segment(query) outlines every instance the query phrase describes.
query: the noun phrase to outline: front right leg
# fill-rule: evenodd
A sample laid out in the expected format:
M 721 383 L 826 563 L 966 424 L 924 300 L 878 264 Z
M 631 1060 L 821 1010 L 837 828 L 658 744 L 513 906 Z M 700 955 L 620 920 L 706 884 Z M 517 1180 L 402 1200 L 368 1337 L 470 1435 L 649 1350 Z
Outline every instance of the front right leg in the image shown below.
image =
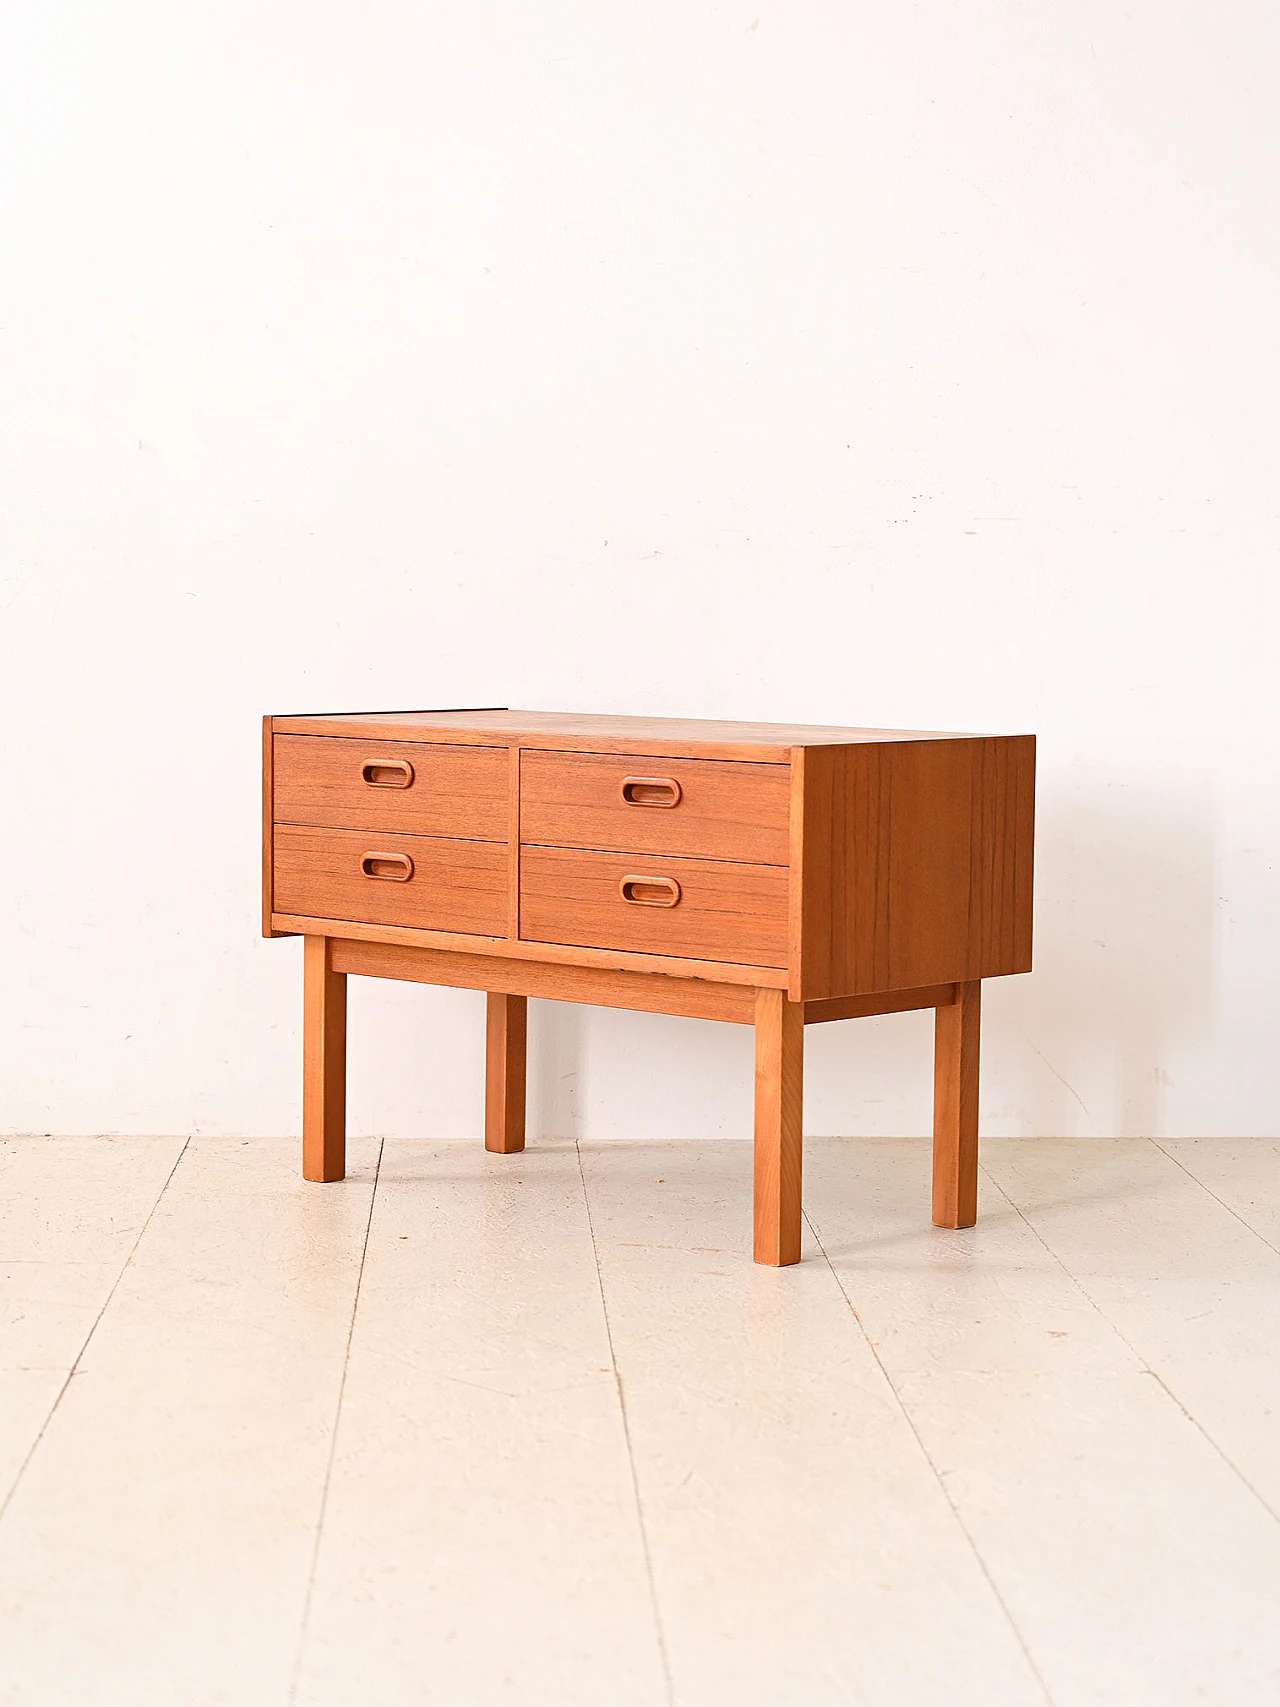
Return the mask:
M 486 1003 L 486 1065 L 485 1148 L 497 1153 L 519 1153 L 525 1146 L 527 997 L 489 992 Z
M 800 1262 L 801 1246 L 802 1107 L 804 1004 L 789 1001 L 784 990 L 760 987 L 756 993 L 755 1022 L 754 1251 L 755 1261 L 776 1267 Z

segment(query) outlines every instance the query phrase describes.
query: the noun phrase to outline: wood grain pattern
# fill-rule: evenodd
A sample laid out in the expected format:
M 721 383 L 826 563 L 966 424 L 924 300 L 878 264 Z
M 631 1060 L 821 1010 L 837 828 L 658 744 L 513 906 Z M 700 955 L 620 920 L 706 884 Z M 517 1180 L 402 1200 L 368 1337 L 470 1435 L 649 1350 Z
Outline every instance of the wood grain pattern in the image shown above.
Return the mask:
M 329 940 L 322 936 L 307 935 L 304 939 L 303 1106 L 303 1175 L 308 1181 L 325 1182 L 341 1180 L 345 1173 L 346 1041 L 346 977 L 332 968 Z
M 829 744 L 897 742 L 939 738 L 940 732 L 601 715 L 519 710 L 350 713 L 274 717 L 276 734 L 342 735 L 424 742 L 441 741 L 597 752 L 788 763 L 793 747 Z
M 525 1148 L 527 1008 L 527 998 L 522 995 L 489 991 L 486 1004 L 486 1059 L 485 1148 L 494 1153 L 517 1153 Z
M 265 939 L 292 934 L 272 928 L 272 915 L 274 908 L 273 885 L 274 871 L 273 800 L 273 749 L 274 739 L 271 717 L 263 717 L 262 815 L 262 934 Z
M 429 746 L 392 740 L 366 740 L 277 735 L 274 754 L 274 816 L 276 823 L 358 830 L 395 830 L 402 833 L 506 841 L 509 816 L 509 768 L 506 748 L 454 744 Z M 382 786 L 365 781 L 365 768 L 383 761 L 392 766 L 409 766 L 410 786 Z
M 273 925 L 286 933 L 321 932 L 347 939 L 498 957 L 562 967 L 622 970 L 740 986 L 786 986 L 787 976 L 784 968 L 719 963 L 680 957 L 583 948 L 547 943 L 525 943 L 500 937 L 367 924 L 360 921 L 273 913 Z
M 953 982 L 1029 970 L 1031 961 L 1031 895 L 1034 825 L 1034 737 L 932 740 L 889 745 L 811 748 L 804 753 L 796 858 L 799 895 L 792 917 L 792 954 L 789 989 L 807 1000 Z
M 800 747 L 792 751 L 789 769 L 790 776 L 788 830 L 787 990 L 789 999 L 799 1002 L 804 999 L 803 981 L 808 969 L 804 948 L 806 843 L 805 824 L 806 748 Z M 823 891 L 817 883 L 810 885 L 822 900 Z M 815 837 L 809 856 L 816 857 L 818 851 Z
M 521 851 L 521 940 L 679 955 L 699 959 L 784 966 L 786 955 L 787 870 L 783 867 L 524 846 Z M 627 876 L 674 880 L 680 885 L 681 897 L 677 906 L 653 906 L 624 901 L 618 887 Z
M 550 846 L 615 850 L 781 865 L 788 863 L 789 768 L 782 765 L 701 760 L 675 760 L 649 755 L 649 769 L 675 783 L 679 802 L 673 806 L 629 803 L 623 796 L 623 782 L 646 763 L 646 757 L 529 750 L 523 755 L 520 830 L 522 842 Z
M 933 1149 L 933 1222 L 941 1227 L 960 1228 L 974 1225 L 977 1215 L 981 982 L 974 980 L 960 985 L 956 1004 L 938 1008 L 935 1023 L 934 1139 Z
M 521 804 L 521 779 L 523 758 L 520 746 L 512 746 L 508 752 L 507 846 L 508 870 L 507 913 L 506 935 L 515 940 L 519 934 L 519 888 L 520 856 L 519 827 Z
M 374 832 L 303 828 L 278 824 L 275 833 L 275 890 L 277 905 L 287 912 L 308 917 L 499 935 L 505 930 L 507 914 L 507 853 L 505 844 Z M 360 866 L 370 852 L 407 856 L 413 863 L 413 876 L 406 882 L 366 876 Z
M 759 1263 L 782 1267 L 799 1262 L 801 1253 L 803 1036 L 804 1009 L 776 988 L 757 991 L 755 1017 L 754 1256 Z
M 754 1023 L 755 993 L 751 987 L 651 972 L 622 971 L 609 968 L 551 964 L 489 955 L 352 939 L 336 939 L 332 945 L 332 967 L 345 973 L 407 980 L 438 985 L 747 1024 Z
M 957 985 L 949 983 L 913 990 L 891 991 L 864 997 L 831 998 L 803 1003 L 806 1025 L 953 1005 L 956 1000 Z

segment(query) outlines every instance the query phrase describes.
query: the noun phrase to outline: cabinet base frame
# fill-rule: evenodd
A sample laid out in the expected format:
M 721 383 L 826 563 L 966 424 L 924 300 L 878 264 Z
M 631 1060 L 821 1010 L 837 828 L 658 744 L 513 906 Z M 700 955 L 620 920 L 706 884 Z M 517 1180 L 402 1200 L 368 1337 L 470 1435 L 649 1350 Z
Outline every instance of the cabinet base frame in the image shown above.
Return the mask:
M 304 1042 L 303 1173 L 311 1181 L 339 1181 L 345 1172 L 346 979 L 351 974 L 482 990 L 487 993 L 486 1098 L 485 1144 L 493 1153 L 518 1153 L 525 1142 L 526 1020 L 528 996 L 754 1025 L 756 1035 L 754 1213 L 754 1260 L 776 1267 L 800 1261 L 803 1040 L 804 1025 L 927 1008 L 935 1008 L 934 1223 L 952 1228 L 972 1225 L 976 1216 L 979 981 L 798 1003 L 773 983 L 756 985 L 656 971 L 538 960 L 307 932 L 304 936 Z

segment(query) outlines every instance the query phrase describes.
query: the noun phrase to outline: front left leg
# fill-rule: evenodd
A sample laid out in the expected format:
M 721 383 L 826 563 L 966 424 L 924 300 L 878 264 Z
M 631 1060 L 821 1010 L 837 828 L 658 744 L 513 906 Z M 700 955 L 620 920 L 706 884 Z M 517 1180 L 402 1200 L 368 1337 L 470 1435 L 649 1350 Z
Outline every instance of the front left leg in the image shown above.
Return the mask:
M 346 1051 L 346 975 L 331 970 L 331 939 L 309 935 L 304 938 L 303 1115 L 303 1175 L 307 1180 L 321 1182 L 342 1180 L 345 1174 Z
M 755 995 L 754 1261 L 776 1267 L 800 1262 L 801 1238 L 802 1110 L 804 1004 L 789 1001 L 784 990 L 760 987 Z

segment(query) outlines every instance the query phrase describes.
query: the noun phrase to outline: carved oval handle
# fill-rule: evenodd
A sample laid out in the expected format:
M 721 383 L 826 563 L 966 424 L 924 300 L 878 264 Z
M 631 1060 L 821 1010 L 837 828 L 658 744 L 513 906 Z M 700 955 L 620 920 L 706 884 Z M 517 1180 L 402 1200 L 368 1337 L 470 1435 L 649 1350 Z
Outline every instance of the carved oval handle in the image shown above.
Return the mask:
M 409 856 L 398 853 L 369 852 L 360 859 L 360 871 L 367 877 L 405 882 L 412 878 L 414 871 L 413 861 Z
M 678 904 L 681 898 L 681 885 L 672 878 L 656 876 L 630 875 L 620 879 L 619 892 L 624 902 L 651 906 L 672 907 Z
M 361 779 L 368 785 L 382 787 L 409 788 L 414 782 L 414 772 L 412 764 L 405 760 L 393 759 L 374 759 L 361 764 Z
M 659 777 L 628 776 L 622 780 L 621 791 L 624 802 L 631 805 L 672 808 L 678 805 L 682 796 L 681 786 L 675 779 Z

